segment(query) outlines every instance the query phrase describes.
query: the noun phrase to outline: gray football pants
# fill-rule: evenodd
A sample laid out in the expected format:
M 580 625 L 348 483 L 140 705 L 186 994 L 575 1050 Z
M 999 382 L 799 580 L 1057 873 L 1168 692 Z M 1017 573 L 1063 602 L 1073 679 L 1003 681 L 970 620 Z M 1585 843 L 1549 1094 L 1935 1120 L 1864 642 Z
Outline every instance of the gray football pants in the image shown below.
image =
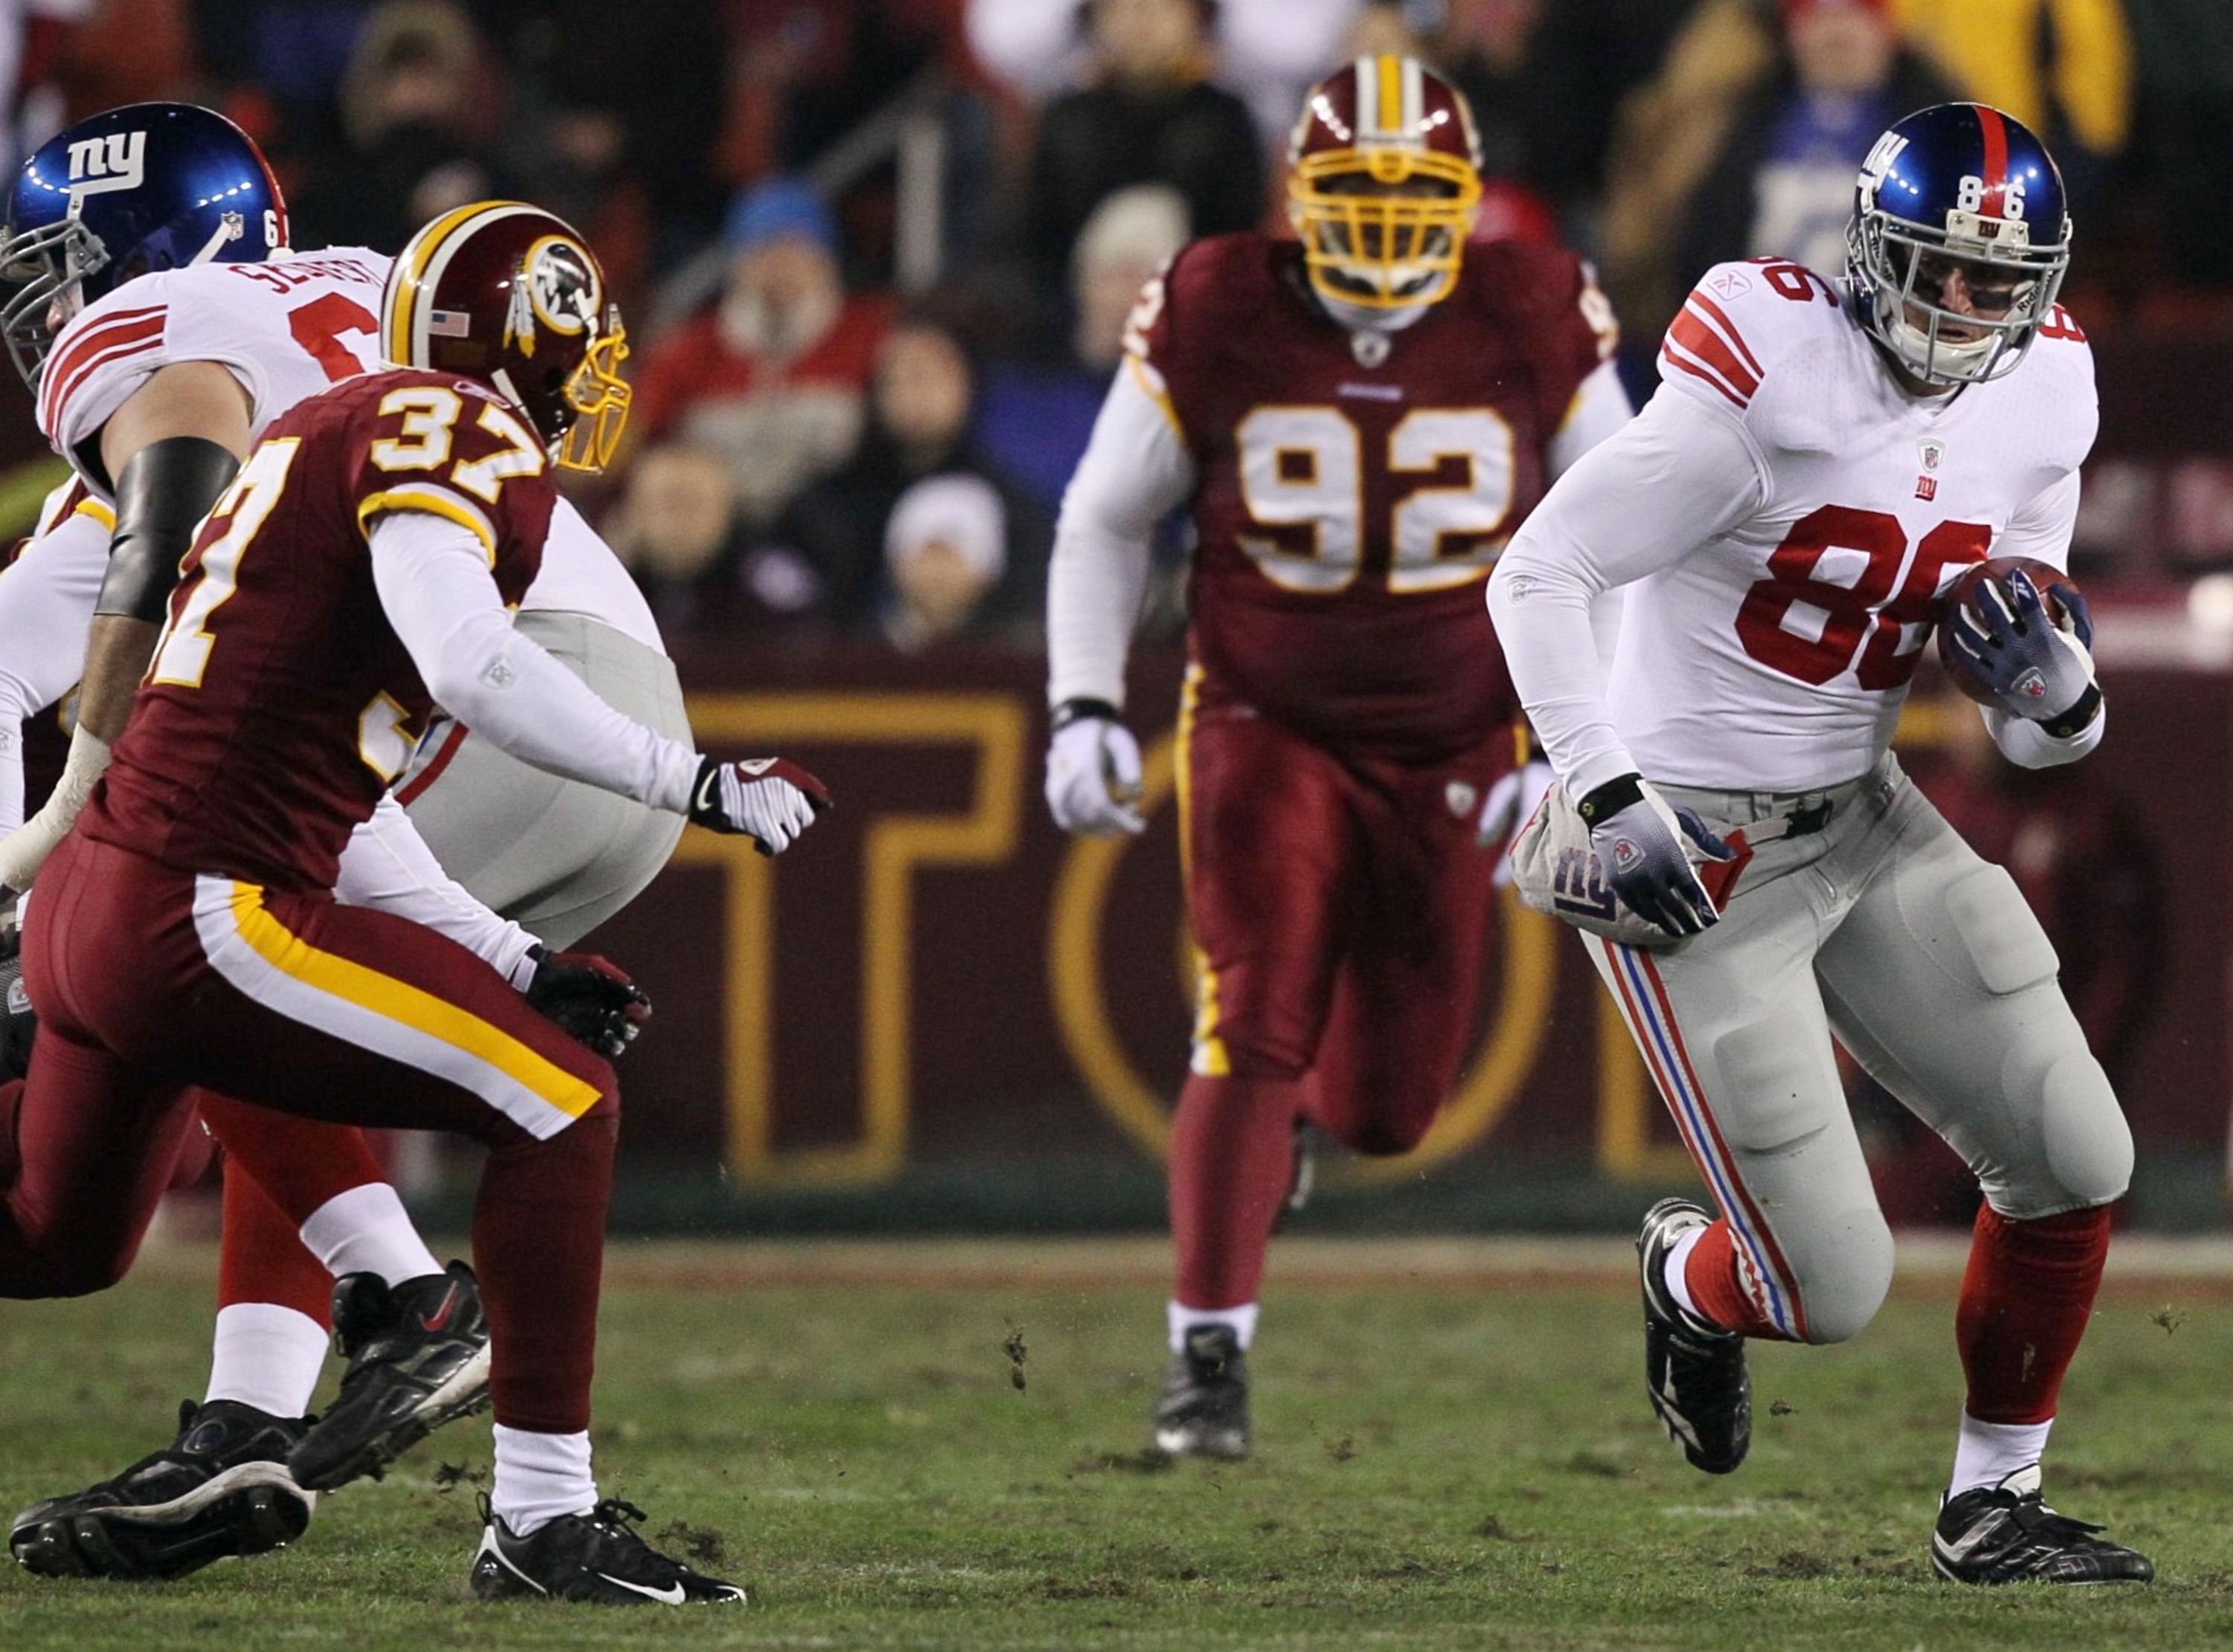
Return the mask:
M 2008 872 L 1976 855 L 1887 756 L 1867 777 L 1821 793 L 1766 794 L 1661 788 L 1671 804 L 1691 807 L 1723 836 L 1829 803 L 1826 828 L 1762 842 L 1741 869 L 1716 927 L 1665 948 L 1641 949 L 1584 938 L 1735 1239 L 1741 1280 L 1761 1315 L 1795 1340 L 1831 1343 L 1852 1336 L 1872 1318 L 1890 1285 L 1893 1252 L 1837 1072 L 1832 1038 L 1966 1160 L 1997 1213 L 2022 1220 L 2107 1203 L 2125 1192 L 2133 1162 L 2131 1136 L 2108 1081 L 2060 990 L 2054 950 Z
M 685 826 L 683 817 L 525 764 L 452 724 L 437 725 L 422 743 L 396 793 L 443 868 L 484 903 L 519 924 L 555 950 L 572 946 L 635 898 L 663 868 Z M 573 614 L 524 610 L 517 626 L 576 674 L 615 709 L 673 738 L 692 738 L 672 660 L 602 622 Z

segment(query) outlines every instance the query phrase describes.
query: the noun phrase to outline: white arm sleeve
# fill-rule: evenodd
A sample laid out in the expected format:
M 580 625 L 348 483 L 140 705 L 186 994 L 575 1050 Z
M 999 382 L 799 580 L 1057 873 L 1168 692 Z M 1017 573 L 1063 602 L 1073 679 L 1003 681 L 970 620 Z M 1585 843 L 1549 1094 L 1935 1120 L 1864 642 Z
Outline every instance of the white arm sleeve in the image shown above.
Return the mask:
M 2092 751 L 2103 738 L 2109 710 L 2105 700 L 2091 724 L 2067 739 L 2057 739 L 2036 722 L 1995 707 L 1979 707 L 1988 729 L 2004 756 L 2020 766 L 2030 769 L 2044 769 L 2076 762 Z
M 1193 493 L 1196 470 L 1165 401 L 1149 386 L 1149 369 L 1128 356 L 1117 371 L 1094 426 L 1089 446 L 1066 490 L 1058 519 L 1049 573 L 1047 636 L 1050 706 L 1083 696 L 1123 706 L 1125 662 L 1145 587 L 1154 533 L 1162 519 Z
M 1582 457 L 1527 518 L 1499 562 L 1488 584 L 1488 601 L 1514 681 L 1543 750 L 1576 797 L 1638 768 L 1614 727 L 1602 680 L 1591 613 L 1602 593 L 1672 565 L 1757 509 L 1768 498 L 1767 466 L 1754 442 L 1739 422 L 1688 396 L 1661 393 L 1636 419 Z
M 23 822 L 24 799 L 21 725 L 26 719 L 63 698 L 81 676 L 91 620 L 107 560 L 109 529 L 91 515 L 74 512 L 33 542 L 0 578 L 0 836 L 15 830 Z
M 375 583 L 383 608 L 433 697 L 457 719 L 522 762 L 678 813 L 686 813 L 699 759 L 691 747 L 658 734 L 614 710 L 539 646 L 514 629 L 479 542 L 467 530 L 427 511 L 391 511 L 375 519 L 369 539 Z
M 466 947 L 521 989 L 533 972 L 525 964 L 536 938 L 484 905 L 443 870 L 402 806 L 390 794 L 382 797 L 372 816 L 355 829 L 340 858 L 335 896 L 344 904 L 383 911 L 415 921 Z

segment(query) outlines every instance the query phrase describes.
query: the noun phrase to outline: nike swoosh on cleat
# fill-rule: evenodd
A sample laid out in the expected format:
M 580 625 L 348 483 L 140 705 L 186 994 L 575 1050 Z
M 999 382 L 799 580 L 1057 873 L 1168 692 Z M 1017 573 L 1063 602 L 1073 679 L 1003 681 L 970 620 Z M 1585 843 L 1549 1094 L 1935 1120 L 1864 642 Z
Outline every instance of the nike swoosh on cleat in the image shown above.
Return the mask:
M 456 1286 L 452 1285 L 448 1290 L 437 1312 L 422 1317 L 422 1328 L 428 1332 L 439 1332 L 446 1325 L 454 1310 L 458 1296 Z
M 679 1582 L 664 1590 L 658 1590 L 602 1573 L 591 1574 L 608 1583 L 663 1603 L 680 1605 L 685 1603 L 687 1597 L 683 1587 Z

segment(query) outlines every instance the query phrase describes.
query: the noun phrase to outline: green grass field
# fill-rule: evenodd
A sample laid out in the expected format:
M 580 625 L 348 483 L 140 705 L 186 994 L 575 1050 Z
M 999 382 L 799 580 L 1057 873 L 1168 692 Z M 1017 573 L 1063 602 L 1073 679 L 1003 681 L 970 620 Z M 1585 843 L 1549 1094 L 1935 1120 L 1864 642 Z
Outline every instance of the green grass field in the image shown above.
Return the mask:
M 1128 1243 L 1044 1247 L 1023 1242 L 932 1246 L 616 1247 L 605 1311 L 599 1389 L 601 1483 L 649 1509 L 651 1533 L 752 1588 L 750 1609 L 698 1614 L 474 1603 L 464 1584 L 490 1452 L 480 1419 L 435 1437 L 387 1481 L 332 1496 L 296 1549 L 152 1586 L 58 1583 L 0 1570 L 0 1649 L 670 1647 L 999 1649 L 1978 1649 L 2221 1648 L 2233 1638 L 2233 1290 L 2224 1278 L 2131 1278 L 2113 1285 L 2069 1386 L 2048 1478 L 2050 1500 L 2154 1554 L 2161 1580 L 2145 1590 L 1963 1591 L 1932 1580 L 1924 1551 L 1960 1392 L 1950 1332 L 1954 1283 L 1942 1274 L 1908 1284 L 1854 1345 L 1754 1352 L 1757 1428 L 1751 1462 L 1724 1480 L 1691 1472 L 1651 1423 L 1640 1389 L 1637 1311 L 1615 1246 L 1583 1247 L 1580 1269 L 1533 1274 L 1529 1254 L 1493 1246 L 1290 1244 L 1277 1263 L 1256 1364 L 1258 1456 L 1240 1466 L 1162 1465 L 1143 1456 L 1144 1414 L 1161 1363 L 1157 1249 Z M 107 1473 L 166 1436 L 178 1397 L 201 1391 L 211 1259 L 192 1247 L 152 1253 L 124 1288 L 86 1303 L 0 1306 L 0 1509 Z

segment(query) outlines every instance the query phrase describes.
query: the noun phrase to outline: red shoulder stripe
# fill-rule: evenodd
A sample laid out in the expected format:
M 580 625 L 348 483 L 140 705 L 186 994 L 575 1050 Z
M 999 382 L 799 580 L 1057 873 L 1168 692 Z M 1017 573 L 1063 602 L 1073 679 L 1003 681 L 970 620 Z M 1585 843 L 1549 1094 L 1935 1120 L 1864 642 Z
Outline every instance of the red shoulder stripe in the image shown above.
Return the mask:
M 166 309 L 160 305 L 147 309 L 122 312 L 103 320 L 74 340 L 59 356 L 48 361 L 42 374 L 42 424 L 50 430 L 69 389 L 86 372 L 114 354 L 145 348 L 159 342 L 166 328 Z
M 1675 352 L 1670 345 L 1663 348 L 1663 358 L 1670 365 L 1703 381 L 1741 410 L 1747 406 L 1748 398 L 1740 396 L 1720 379 Z
M 1719 381 L 1717 387 L 1741 407 L 1748 404 L 1760 385 L 1760 376 L 1696 309 L 1686 305 L 1670 328 L 1663 348 L 1672 361 L 1699 376 Z
M 1764 370 L 1724 310 L 1702 291 L 1694 291 L 1688 302 L 1697 305 L 1716 323 L 1720 332 L 1742 356 L 1756 378 L 1764 377 Z

